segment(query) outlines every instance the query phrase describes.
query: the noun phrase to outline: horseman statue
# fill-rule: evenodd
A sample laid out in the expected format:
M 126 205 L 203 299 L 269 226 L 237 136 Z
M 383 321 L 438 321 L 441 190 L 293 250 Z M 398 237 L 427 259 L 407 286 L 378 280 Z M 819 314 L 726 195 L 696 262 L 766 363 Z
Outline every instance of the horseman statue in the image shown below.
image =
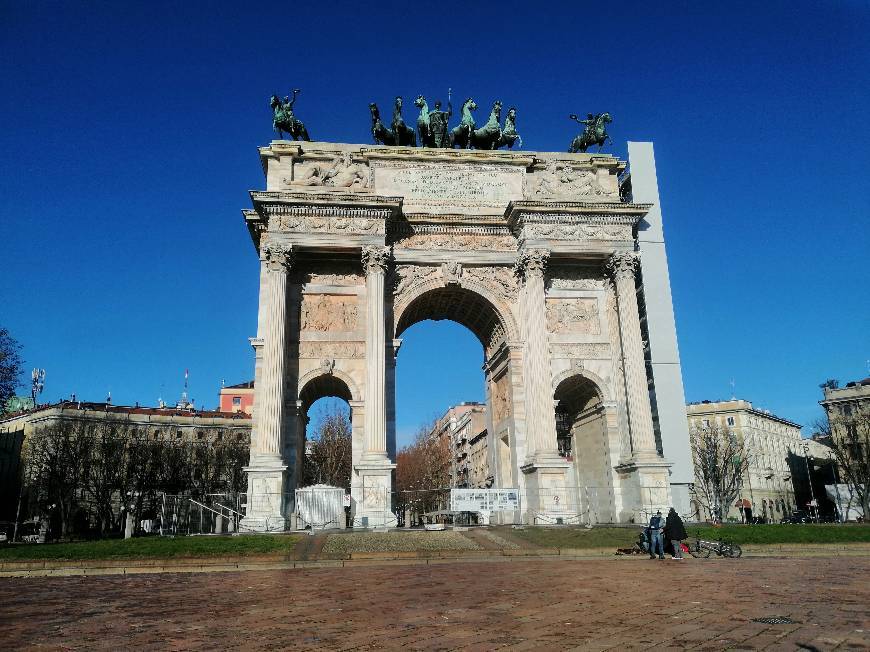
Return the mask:
M 606 125 L 612 122 L 612 118 L 610 114 L 606 112 L 594 115 L 588 113 L 586 119 L 580 119 L 576 114 L 571 114 L 569 118 L 584 126 L 584 132 L 573 139 L 569 152 L 571 153 L 586 152 L 591 145 L 597 145 L 599 153 L 607 141 L 613 142 L 606 130 Z
M 311 141 L 309 135 L 303 123 L 294 117 L 293 109 L 297 96 L 301 91 L 298 89 L 294 89 L 292 99 L 286 96 L 282 102 L 277 95 L 272 95 L 270 105 L 273 111 L 273 128 L 278 134 L 280 139 L 284 139 L 283 132 L 287 132 L 295 140 Z

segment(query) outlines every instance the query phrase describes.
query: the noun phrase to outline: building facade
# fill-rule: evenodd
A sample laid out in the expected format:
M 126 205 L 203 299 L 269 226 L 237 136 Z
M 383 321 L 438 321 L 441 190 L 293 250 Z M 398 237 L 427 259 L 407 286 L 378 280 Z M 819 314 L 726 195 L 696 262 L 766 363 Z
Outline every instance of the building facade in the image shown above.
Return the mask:
M 690 404 L 686 408 L 689 430 L 718 426 L 730 430 L 743 442 L 749 461 L 749 466 L 742 479 L 742 487 L 739 497 L 722 518 L 760 517 L 768 521 L 779 522 L 796 508 L 794 466 L 807 455 L 819 457 L 826 455 L 827 449 L 817 442 L 801 438 L 801 425 L 766 411 L 754 408 L 750 401 L 733 399 L 726 401 L 706 401 Z M 696 505 L 695 512 L 701 511 Z M 709 515 L 699 514 L 702 518 Z
M 352 509 L 355 525 L 384 525 L 395 520 L 389 503 L 395 446 L 395 372 L 403 331 L 423 319 L 451 319 L 469 328 L 481 342 L 485 359 L 487 455 L 495 488 L 517 488 L 524 513 L 511 516 L 513 522 L 554 522 L 582 491 L 599 496 L 599 518 L 613 522 L 644 521 L 651 510 L 666 508 L 689 483 L 688 438 L 651 144 L 629 143 L 630 165 L 610 155 L 433 149 L 277 141 L 259 151 L 266 178 L 266 190 L 252 192 L 253 209 L 243 213 L 261 263 L 258 332 L 254 339 L 256 418 L 252 437 L 247 525 L 252 528 L 280 527 L 292 514 L 307 408 L 322 396 L 336 396 L 350 403 L 353 429 Z M 556 405 L 573 432 L 573 464 L 558 453 Z
M 485 455 L 487 447 L 480 442 L 486 439 L 486 405 L 481 403 L 465 402 L 450 408 L 435 423 L 428 437 L 444 439 L 448 444 L 451 456 L 450 461 L 450 487 L 455 488 L 483 487 L 491 474 Z M 472 460 L 478 464 L 475 468 Z M 484 478 L 479 477 L 485 473 Z
M 219 411 L 223 413 L 235 413 L 242 412 L 250 416 L 253 416 L 255 391 L 253 381 L 220 388 L 219 397 Z

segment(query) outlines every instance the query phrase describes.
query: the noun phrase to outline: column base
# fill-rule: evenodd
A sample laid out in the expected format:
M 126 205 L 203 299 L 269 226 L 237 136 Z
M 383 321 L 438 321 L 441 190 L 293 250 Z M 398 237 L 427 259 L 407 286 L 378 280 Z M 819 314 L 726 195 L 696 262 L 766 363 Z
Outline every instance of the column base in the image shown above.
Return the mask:
M 661 511 L 664 517 L 671 505 L 669 470 L 671 464 L 659 456 L 638 456 L 618 466 L 616 470 L 623 479 L 626 498 L 631 498 L 623 503 L 623 514 L 637 523 L 647 524 L 656 511 Z
M 352 498 L 355 507 L 354 511 L 353 528 L 376 528 L 395 527 L 398 521 L 396 515 L 392 511 L 392 472 L 397 466 L 384 456 L 364 458 L 355 466 L 355 471 L 359 477 L 359 482 L 352 490 Z
M 580 521 L 578 499 L 575 488 L 569 487 L 568 477 L 571 464 L 555 453 L 542 453 L 528 459 L 521 469 L 526 476 L 523 508 L 524 522 L 533 525 L 554 525 L 575 524 Z
M 254 459 L 252 465 L 243 469 L 248 475 L 248 489 L 245 515 L 241 520 L 239 526 L 240 531 L 268 532 L 285 531 L 289 529 L 289 520 L 287 516 L 293 509 L 293 496 L 285 493 L 287 468 L 279 459 Z

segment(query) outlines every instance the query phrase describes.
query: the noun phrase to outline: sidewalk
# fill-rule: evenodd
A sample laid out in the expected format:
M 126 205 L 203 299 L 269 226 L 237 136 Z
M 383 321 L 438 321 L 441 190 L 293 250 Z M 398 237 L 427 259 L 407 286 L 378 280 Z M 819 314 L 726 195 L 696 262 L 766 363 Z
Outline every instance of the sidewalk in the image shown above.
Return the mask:
M 277 554 L 200 558 L 0 561 L 0 577 L 83 576 L 171 573 L 187 573 L 290 569 L 333 568 L 379 565 L 431 565 L 470 562 L 508 562 L 538 560 L 574 560 L 607 559 L 624 562 L 646 558 L 646 555 L 617 555 L 615 548 L 556 548 L 536 547 L 505 529 L 477 529 L 453 531 L 442 549 L 389 549 L 396 546 L 396 538 L 409 533 L 368 533 L 338 534 L 324 533 L 303 537 L 289 554 Z M 865 543 L 841 544 L 803 544 L 743 545 L 743 557 L 792 558 L 821 557 L 870 557 L 870 544 Z M 342 551 L 340 545 L 353 536 L 362 540 L 362 547 L 370 546 L 376 549 Z M 430 534 L 416 534 L 421 540 L 431 541 Z M 715 557 L 693 563 L 716 563 Z

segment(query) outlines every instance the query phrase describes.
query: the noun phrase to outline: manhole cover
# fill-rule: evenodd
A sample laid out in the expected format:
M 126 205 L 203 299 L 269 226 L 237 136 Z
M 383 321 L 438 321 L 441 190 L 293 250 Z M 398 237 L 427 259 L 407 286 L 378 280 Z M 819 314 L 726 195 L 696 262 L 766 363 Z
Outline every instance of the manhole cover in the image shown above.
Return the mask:
M 797 624 L 797 622 L 788 617 L 784 616 L 773 616 L 769 617 L 765 617 L 757 618 L 753 619 L 753 622 L 768 624 Z

